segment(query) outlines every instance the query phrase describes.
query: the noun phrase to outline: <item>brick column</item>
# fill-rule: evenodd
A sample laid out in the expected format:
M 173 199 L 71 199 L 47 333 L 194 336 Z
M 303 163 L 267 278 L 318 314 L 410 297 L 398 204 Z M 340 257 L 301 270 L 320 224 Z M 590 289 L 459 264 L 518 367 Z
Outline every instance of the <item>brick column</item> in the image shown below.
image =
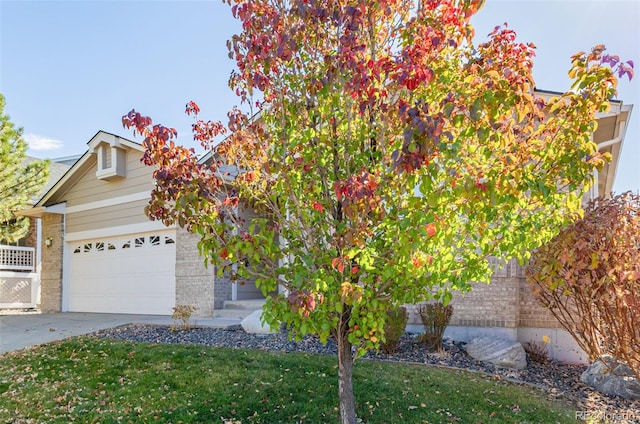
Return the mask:
M 60 312 L 62 307 L 62 280 L 63 258 L 63 215 L 57 214 L 45 214 L 42 218 L 42 245 L 37 247 L 42 251 L 41 289 L 41 302 L 39 307 L 42 312 Z M 48 238 L 52 240 L 50 247 L 44 246 L 44 241 Z
M 176 237 L 176 305 L 192 305 L 197 308 L 193 315 L 197 317 L 212 317 L 214 312 L 214 305 L 215 295 L 214 291 L 215 279 L 214 266 L 210 265 L 206 269 L 204 265 L 204 259 L 199 253 L 197 245 L 199 239 L 199 235 L 190 233 L 178 227 Z
M 520 283 L 519 292 L 520 314 L 518 327 L 553 328 L 562 328 L 550 311 L 537 300 L 531 288 L 525 278 Z

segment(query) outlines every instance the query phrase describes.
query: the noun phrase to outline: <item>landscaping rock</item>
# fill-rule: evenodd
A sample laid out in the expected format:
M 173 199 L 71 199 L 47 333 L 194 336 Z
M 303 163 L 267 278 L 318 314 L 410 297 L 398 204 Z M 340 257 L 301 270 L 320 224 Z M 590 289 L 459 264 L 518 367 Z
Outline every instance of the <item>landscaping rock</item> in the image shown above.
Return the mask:
M 512 368 L 521 370 L 526 368 L 527 364 L 525 350 L 519 342 L 513 340 L 485 337 L 472 339 L 465 347 L 466 352 L 473 358 L 484 362 L 488 362 L 498 366 Z
M 612 370 L 609 365 L 615 364 L 612 356 L 605 356 L 603 361 L 599 359 L 593 362 L 582 374 L 580 380 L 602 393 L 613 396 L 619 396 L 626 399 L 633 399 L 640 400 L 640 383 L 635 377 L 631 369 L 625 364 L 618 363 Z
M 267 334 L 276 333 L 279 331 L 271 331 L 269 325 L 262 325 L 261 318 L 262 310 L 256 310 L 248 316 L 241 321 L 241 325 L 245 332 L 249 334 Z

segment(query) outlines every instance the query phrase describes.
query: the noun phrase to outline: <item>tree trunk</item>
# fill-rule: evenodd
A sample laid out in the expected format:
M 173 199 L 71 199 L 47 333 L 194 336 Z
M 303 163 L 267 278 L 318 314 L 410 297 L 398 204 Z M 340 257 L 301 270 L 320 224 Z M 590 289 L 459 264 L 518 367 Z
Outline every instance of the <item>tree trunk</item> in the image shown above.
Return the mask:
M 356 424 L 356 417 L 352 378 L 353 363 L 352 346 L 348 339 L 348 333 L 345 331 L 340 331 L 337 337 L 338 351 L 338 366 L 339 388 L 340 415 L 342 424 Z

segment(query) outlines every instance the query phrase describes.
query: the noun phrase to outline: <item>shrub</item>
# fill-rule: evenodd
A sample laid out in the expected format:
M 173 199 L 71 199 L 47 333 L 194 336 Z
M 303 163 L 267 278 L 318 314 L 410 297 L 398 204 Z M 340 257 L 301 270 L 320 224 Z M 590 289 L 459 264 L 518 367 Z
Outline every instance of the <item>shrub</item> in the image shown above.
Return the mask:
M 380 349 L 386 354 L 392 354 L 396 352 L 400 337 L 404 334 L 408 319 L 407 309 L 402 306 L 397 309 L 392 309 L 388 311 L 385 321 L 384 329 L 385 341 L 381 342 Z
M 191 328 L 190 318 L 192 314 L 197 308 L 192 305 L 178 305 L 173 308 L 172 318 L 174 322 L 171 326 L 171 331 L 175 331 L 179 327 L 183 330 L 187 330 Z
M 583 217 L 564 229 L 553 239 L 534 253 L 526 272 L 529 283 L 538 299 L 574 338 L 578 344 L 589 356 L 590 361 L 610 354 L 615 360 L 625 362 L 640 379 L 640 196 L 628 192 L 611 198 L 598 198 L 588 203 Z
M 548 363 L 548 354 L 547 341 L 543 339 L 543 342 L 537 341 L 531 341 L 523 343 L 522 345 L 530 360 L 537 363 L 544 364 Z
M 420 338 L 427 346 L 431 350 L 439 352 L 443 352 L 442 342 L 444 332 L 450 321 L 453 314 L 453 307 L 450 303 L 446 306 L 441 302 L 431 302 L 420 305 L 418 311 L 421 319 L 424 326 L 425 332 Z

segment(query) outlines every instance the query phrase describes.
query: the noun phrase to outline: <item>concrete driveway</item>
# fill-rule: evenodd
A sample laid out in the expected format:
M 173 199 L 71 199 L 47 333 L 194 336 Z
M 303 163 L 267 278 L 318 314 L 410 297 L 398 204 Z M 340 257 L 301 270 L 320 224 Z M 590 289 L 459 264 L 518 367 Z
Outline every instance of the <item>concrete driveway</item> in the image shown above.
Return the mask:
M 82 335 L 94 332 L 98 330 L 119 326 L 131 323 L 141 323 L 170 325 L 174 322 L 170 316 L 111 314 L 85 313 L 75 313 L 75 312 L 45 314 L 33 313 L 0 316 L 0 354 L 70 337 Z M 203 326 L 223 328 L 231 325 L 238 324 L 241 320 L 221 318 L 192 318 L 191 323 L 195 326 Z
M 0 316 L 0 354 L 40 344 L 93 332 L 98 330 L 122 325 L 130 323 L 143 323 L 170 324 L 174 321 L 168 316 L 133 315 L 82 313 L 53 313 L 49 314 L 25 313 L 26 314 L 6 315 Z
M 146 315 L 96 314 L 77 312 L 64 312 L 66 313 L 48 314 L 31 313 L 12 315 L 0 315 L 0 354 L 58 340 L 89 333 L 103 329 L 131 323 L 170 324 L 174 321 L 168 316 Z

